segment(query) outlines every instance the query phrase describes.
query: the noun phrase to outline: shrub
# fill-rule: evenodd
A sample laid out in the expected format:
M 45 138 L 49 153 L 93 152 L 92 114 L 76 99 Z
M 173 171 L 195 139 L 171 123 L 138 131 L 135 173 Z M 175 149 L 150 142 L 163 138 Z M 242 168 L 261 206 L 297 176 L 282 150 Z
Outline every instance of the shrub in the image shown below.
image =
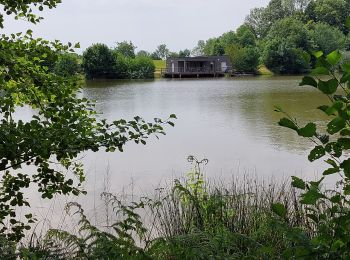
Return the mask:
M 293 177 L 292 185 L 302 191 L 300 203 L 305 205 L 307 216 L 314 226 L 316 231 L 308 244 L 302 244 L 294 238 L 295 245 L 286 252 L 286 256 L 302 256 L 306 258 L 323 259 L 348 259 L 350 255 L 350 239 L 349 235 L 350 217 L 350 160 L 348 156 L 350 148 L 350 102 L 349 98 L 350 78 L 350 61 L 342 63 L 342 54 L 338 51 L 334 51 L 325 56 L 322 52 L 317 52 L 313 55 L 316 60 L 316 68 L 312 71 L 312 75 L 324 74 L 324 77 L 312 76 L 305 76 L 300 85 L 303 86 L 307 85 L 316 88 L 328 97 L 329 104 L 317 108 L 330 117 L 325 134 L 313 121 L 301 127 L 297 121 L 280 108 L 275 109 L 287 116 L 279 121 L 279 125 L 292 129 L 300 136 L 307 138 L 315 144 L 308 157 L 311 162 L 322 159 L 327 163 L 328 167 L 317 181 L 305 181 L 297 177 Z M 325 181 L 330 175 L 338 181 L 336 187 L 326 189 L 322 187 Z M 281 205 L 277 205 L 279 216 L 284 210 Z M 342 72 L 338 76 L 339 66 L 341 66 Z M 298 236 L 302 235 L 304 231 L 298 231 Z
M 258 68 L 259 62 L 259 53 L 256 47 L 242 47 L 239 45 L 234 44 L 236 45 L 231 45 L 227 47 L 225 51 L 226 55 L 228 55 L 231 61 L 233 69 L 239 72 L 241 72 L 256 73 Z
M 128 66 L 127 73 L 127 78 L 134 79 L 143 79 L 154 78 L 155 65 L 152 59 L 147 57 L 139 56 L 134 59 L 128 59 L 127 68 Z
M 73 76 L 80 72 L 81 69 L 79 64 L 77 55 L 66 53 L 61 55 L 60 55 L 57 62 L 56 61 L 55 70 L 54 68 L 55 73 L 61 76 Z
M 115 57 L 112 51 L 104 44 L 94 44 L 85 50 L 83 54 L 83 61 L 82 66 L 86 75 L 89 79 L 98 78 L 115 78 L 117 73 L 116 66 L 116 62 Z

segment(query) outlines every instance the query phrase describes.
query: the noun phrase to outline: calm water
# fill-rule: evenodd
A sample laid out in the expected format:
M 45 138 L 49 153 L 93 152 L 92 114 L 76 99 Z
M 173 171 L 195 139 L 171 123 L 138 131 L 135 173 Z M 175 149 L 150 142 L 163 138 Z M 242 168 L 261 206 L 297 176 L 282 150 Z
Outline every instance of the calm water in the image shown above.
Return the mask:
M 152 138 L 146 146 L 136 145 L 128 145 L 123 153 L 108 154 L 104 153 L 87 155 L 86 168 L 91 180 L 105 173 L 108 165 L 112 187 L 117 190 L 131 182 L 131 177 L 135 185 L 144 188 L 156 185 L 161 181 L 180 175 L 190 168 L 186 161 L 187 155 L 194 155 L 201 159 L 206 157 L 210 162 L 206 169 L 207 176 L 226 177 L 233 173 L 253 173 L 259 176 L 287 176 L 295 174 L 312 174 L 319 169 L 319 165 L 309 163 L 306 158 L 310 145 L 291 132 L 276 125 L 282 115 L 274 112 L 274 105 L 282 106 L 287 112 L 305 122 L 311 120 L 322 121 L 322 114 L 315 108 L 325 101 L 318 93 L 310 88 L 298 86 L 301 77 L 266 77 L 226 79 L 186 80 L 160 80 L 145 82 L 120 82 L 116 81 L 88 82 L 83 92 L 83 96 L 97 101 L 97 108 L 107 119 L 131 119 L 135 114 L 150 120 L 155 117 L 165 118 L 174 112 L 178 117 L 175 128 L 166 129 L 167 135 L 158 139 Z
M 256 77 L 227 79 L 135 81 L 131 82 L 113 81 L 100 81 L 88 82 L 82 93 L 85 97 L 96 100 L 98 111 L 110 120 L 122 118 L 130 119 L 137 114 L 150 121 L 155 117 L 165 118 L 173 112 L 178 117 L 175 127 L 166 129 L 167 135 L 157 139 L 152 137 L 146 146 L 131 144 L 127 145 L 124 153 L 92 153 L 84 156 L 87 178 L 86 189 L 90 194 L 81 200 L 87 209 L 99 207 L 97 202 L 100 192 L 107 187 L 111 192 L 140 193 L 149 191 L 165 182 L 182 175 L 191 168 L 186 159 L 188 155 L 195 155 L 198 159 L 206 158 L 210 160 L 205 170 L 207 176 L 230 180 L 231 176 L 249 174 L 268 179 L 273 178 L 284 178 L 291 175 L 314 176 L 323 168 L 319 163 L 310 164 L 307 160 L 307 155 L 311 145 L 291 131 L 278 126 L 277 122 L 282 115 L 274 112 L 274 105 L 282 106 L 289 113 L 300 119 L 301 123 L 316 121 L 322 124 L 324 119 L 316 107 L 327 101 L 313 89 L 297 86 L 302 77 Z M 61 206 L 65 203 L 60 201 Z

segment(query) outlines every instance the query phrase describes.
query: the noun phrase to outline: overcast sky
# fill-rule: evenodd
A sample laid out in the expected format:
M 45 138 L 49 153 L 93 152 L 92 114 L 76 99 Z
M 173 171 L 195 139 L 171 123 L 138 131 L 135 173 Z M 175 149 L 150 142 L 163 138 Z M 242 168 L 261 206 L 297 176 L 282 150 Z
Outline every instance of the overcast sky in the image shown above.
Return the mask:
M 159 44 L 164 43 L 173 51 L 187 48 L 192 49 L 199 40 L 221 35 L 225 31 L 234 30 L 241 24 L 251 8 L 265 6 L 270 0 L 147 0 L 64 0 L 57 8 L 42 13 L 45 19 L 36 27 L 20 21 L 7 20 L 4 30 L 6 33 L 24 31 L 31 28 L 37 37 L 43 37 L 51 40 L 58 39 L 64 42 L 81 42 L 81 51 L 93 43 L 105 43 L 112 47 L 117 42 L 125 40 L 131 41 L 137 46 L 139 50 L 144 49 L 152 52 Z

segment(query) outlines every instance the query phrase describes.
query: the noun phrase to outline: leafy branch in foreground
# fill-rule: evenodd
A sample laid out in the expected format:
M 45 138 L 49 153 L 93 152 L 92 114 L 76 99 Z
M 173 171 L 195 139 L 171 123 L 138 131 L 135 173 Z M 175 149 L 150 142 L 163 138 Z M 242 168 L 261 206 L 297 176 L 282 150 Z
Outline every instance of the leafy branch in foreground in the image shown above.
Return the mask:
M 83 166 L 76 160 L 81 153 L 103 149 L 108 152 L 118 150 L 122 152 L 125 144 L 130 141 L 145 144 L 150 135 L 165 135 L 163 126 L 175 124 L 171 121 L 177 117 L 173 114 L 166 120 L 156 119 L 152 122 L 148 123 L 138 116 L 129 121 L 123 119 L 110 122 L 99 120 L 94 109 L 94 103 L 84 98 L 80 98 L 79 90 L 81 86 L 79 76 L 70 76 L 64 77 L 55 73 L 55 64 L 62 54 L 74 51 L 72 44 L 64 45 L 58 41 L 50 42 L 43 39 L 36 39 L 32 37 L 32 32 L 8 35 L 0 35 L 0 172 L 2 172 L 0 190 L 0 232 L 11 240 L 20 240 L 24 235 L 24 229 L 30 229 L 29 223 L 33 223 L 35 219 L 31 213 L 25 215 L 26 221 L 20 220 L 16 215 L 16 207 L 30 206 L 25 190 L 29 188 L 38 190 L 42 197 L 50 199 L 56 194 L 69 194 L 78 195 L 85 192 L 81 189 L 81 184 L 84 180 Z M 54 7 L 59 1 L 27 1 L 18 6 L 12 1 L 1 1 L 0 5 L 18 15 L 32 15 L 29 3 Z M 26 118 L 15 112 L 21 107 L 25 107 L 31 111 L 32 117 Z
M 300 202 L 304 205 L 307 212 L 307 217 L 315 224 L 317 232 L 311 239 L 310 244 L 301 246 L 297 245 L 299 251 L 289 252 L 289 256 L 312 257 L 319 259 L 344 259 L 350 257 L 350 239 L 349 235 L 350 219 L 350 160 L 348 156 L 350 148 L 350 61 L 344 62 L 341 53 L 337 50 L 325 56 L 322 52 L 313 53 L 317 64 L 310 76 L 305 76 L 299 86 L 307 85 L 316 88 L 328 97 L 329 104 L 318 107 L 330 118 L 326 128 L 326 133 L 321 133 L 316 124 L 311 122 L 304 126 L 299 126 L 298 122 L 277 106 L 276 111 L 283 113 L 287 116 L 279 121 L 279 125 L 294 130 L 299 136 L 307 138 L 315 144 L 308 157 L 310 162 L 323 159 L 329 166 L 318 181 L 306 181 L 298 177 L 293 177 L 292 185 L 302 191 Z M 337 187 L 326 191 L 322 186 L 328 176 L 332 176 L 337 182 Z M 276 204 L 275 211 L 278 215 L 282 216 L 283 209 Z

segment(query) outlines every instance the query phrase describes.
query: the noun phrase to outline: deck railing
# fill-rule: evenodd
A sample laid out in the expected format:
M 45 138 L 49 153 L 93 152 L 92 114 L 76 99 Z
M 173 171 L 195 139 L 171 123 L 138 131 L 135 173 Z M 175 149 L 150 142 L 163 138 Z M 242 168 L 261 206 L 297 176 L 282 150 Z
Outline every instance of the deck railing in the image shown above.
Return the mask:
M 180 67 L 177 67 L 173 68 L 165 68 L 161 69 L 161 73 L 164 74 L 173 74 L 190 73 L 188 74 L 194 73 L 192 74 L 201 73 L 206 73 L 211 74 L 220 73 L 224 73 L 229 72 L 229 68 L 227 68 L 223 71 L 220 67 L 220 69 L 215 69 L 207 67 L 195 68 L 190 68 L 192 67 L 186 68 Z

